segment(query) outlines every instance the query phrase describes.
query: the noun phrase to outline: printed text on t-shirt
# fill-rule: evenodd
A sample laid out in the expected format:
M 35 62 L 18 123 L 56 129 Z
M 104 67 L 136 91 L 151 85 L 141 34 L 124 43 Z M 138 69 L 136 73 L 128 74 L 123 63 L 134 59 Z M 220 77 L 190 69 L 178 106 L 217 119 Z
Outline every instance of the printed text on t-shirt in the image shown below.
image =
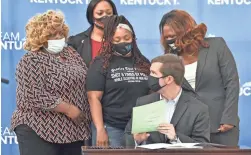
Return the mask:
M 115 81 L 113 82 L 117 82 L 126 81 L 130 83 L 137 82 L 141 82 L 145 80 L 148 80 L 148 76 L 147 78 L 146 74 L 137 72 L 137 69 L 136 68 L 124 67 L 123 68 L 119 68 L 111 69 L 111 78 Z

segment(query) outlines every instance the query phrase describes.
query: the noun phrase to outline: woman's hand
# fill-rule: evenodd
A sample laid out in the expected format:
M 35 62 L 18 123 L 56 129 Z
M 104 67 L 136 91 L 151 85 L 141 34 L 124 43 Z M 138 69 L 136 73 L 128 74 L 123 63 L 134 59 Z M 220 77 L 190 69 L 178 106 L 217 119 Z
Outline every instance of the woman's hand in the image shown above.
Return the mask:
M 81 110 L 76 106 L 71 104 L 69 105 L 69 109 L 66 113 L 66 115 L 72 119 L 73 120 L 77 120 L 81 114 Z

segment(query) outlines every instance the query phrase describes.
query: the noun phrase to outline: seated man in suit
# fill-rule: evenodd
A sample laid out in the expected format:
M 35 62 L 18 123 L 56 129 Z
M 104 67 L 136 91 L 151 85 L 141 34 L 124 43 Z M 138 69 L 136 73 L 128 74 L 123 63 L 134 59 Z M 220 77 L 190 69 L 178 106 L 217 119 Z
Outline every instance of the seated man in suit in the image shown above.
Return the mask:
M 125 132 L 125 140 L 126 146 L 132 146 L 144 144 L 161 143 L 204 143 L 209 142 L 210 138 L 210 129 L 209 114 L 208 107 L 184 90 L 182 90 L 181 85 L 183 81 L 184 73 L 184 66 L 181 58 L 175 55 L 171 54 L 166 54 L 153 59 L 151 63 L 150 74 L 148 81 L 149 86 L 155 93 L 142 97 L 137 100 L 136 106 L 141 106 L 158 101 L 162 99 L 166 100 L 167 110 L 166 108 L 167 115 L 166 122 L 164 122 L 157 127 L 157 132 L 131 134 L 132 120 L 129 121 L 126 127 Z

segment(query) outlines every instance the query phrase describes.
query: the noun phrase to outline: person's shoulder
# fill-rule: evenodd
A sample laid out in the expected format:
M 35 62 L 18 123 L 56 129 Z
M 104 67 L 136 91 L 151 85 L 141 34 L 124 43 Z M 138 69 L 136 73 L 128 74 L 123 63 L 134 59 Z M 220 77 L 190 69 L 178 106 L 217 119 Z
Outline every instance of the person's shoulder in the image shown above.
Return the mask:
M 69 39 L 73 38 L 71 39 L 78 39 L 88 37 L 86 35 L 86 31 L 83 32 L 70 36 Z
M 17 69 L 21 67 L 27 66 L 32 67 L 30 66 L 34 67 L 37 67 L 45 62 L 46 57 L 39 51 L 33 52 L 29 51 L 23 55 L 19 61 L 17 65 Z
M 70 36 L 68 39 L 67 43 L 69 46 L 73 46 L 75 49 L 75 45 L 76 46 L 83 42 L 85 39 L 90 37 L 90 34 L 92 29 L 90 28 L 89 27 L 86 31 L 79 33 L 75 35 Z
M 30 61 L 28 60 L 32 58 L 32 52 L 29 52 L 29 51 L 25 53 L 21 58 L 22 59 L 20 59 L 18 64 L 25 63 L 26 61 Z
M 222 37 L 215 37 L 211 38 L 206 38 L 205 40 L 209 45 L 209 49 L 211 53 L 215 53 L 219 55 L 224 55 L 224 53 L 229 52 L 231 53 L 231 51 L 230 51 L 226 42 Z
M 75 38 L 75 40 L 79 39 L 83 39 L 89 37 L 91 33 L 92 29 L 91 27 L 86 30 L 82 32 L 75 35 L 70 36 L 68 40 L 74 40 Z
M 70 46 L 65 46 L 67 47 L 64 47 L 63 51 L 65 51 L 69 53 L 77 53 L 76 49 L 74 49 L 74 48 Z
M 151 63 L 149 59 L 144 55 L 143 55 L 141 51 L 137 48 L 137 49 L 140 53 L 141 60 L 142 58 L 145 62 L 150 64 Z
M 225 45 L 226 43 L 226 42 L 223 37 L 210 37 L 203 39 L 211 46 L 221 45 Z
M 42 58 L 42 56 L 43 56 L 41 51 L 35 51 L 33 52 L 29 51 L 25 53 L 21 59 L 21 61 L 32 60 L 38 60 Z
M 86 37 L 84 32 L 83 32 L 75 35 L 70 36 L 68 39 L 67 43 L 70 47 L 71 46 L 75 48 L 75 46 L 81 43 L 83 39 L 84 40 L 88 37 Z
M 143 59 L 146 63 L 150 65 L 151 63 L 149 59 L 143 55 Z
M 159 100 L 160 100 L 160 94 L 156 93 L 151 93 L 151 94 L 144 96 L 138 98 L 137 101 L 137 106 L 139 106 L 149 104 L 153 102 L 155 102 Z

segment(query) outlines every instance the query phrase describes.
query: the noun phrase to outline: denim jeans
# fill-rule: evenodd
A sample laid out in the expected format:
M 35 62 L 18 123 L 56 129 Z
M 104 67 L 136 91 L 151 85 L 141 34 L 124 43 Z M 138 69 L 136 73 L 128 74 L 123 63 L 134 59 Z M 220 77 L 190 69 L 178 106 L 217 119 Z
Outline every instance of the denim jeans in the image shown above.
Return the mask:
M 124 146 L 121 144 L 123 144 L 122 141 L 123 143 L 124 130 L 117 128 L 111 126 L 105 123 L 105 129 L 106 129 L 109 141 L 109 146 L 114 147 Z M 92 122 L 91 126 L 92 132 L 92 145 L 95 146 L 96 146 L 96 140 L 97 132 L 94 124 Z

